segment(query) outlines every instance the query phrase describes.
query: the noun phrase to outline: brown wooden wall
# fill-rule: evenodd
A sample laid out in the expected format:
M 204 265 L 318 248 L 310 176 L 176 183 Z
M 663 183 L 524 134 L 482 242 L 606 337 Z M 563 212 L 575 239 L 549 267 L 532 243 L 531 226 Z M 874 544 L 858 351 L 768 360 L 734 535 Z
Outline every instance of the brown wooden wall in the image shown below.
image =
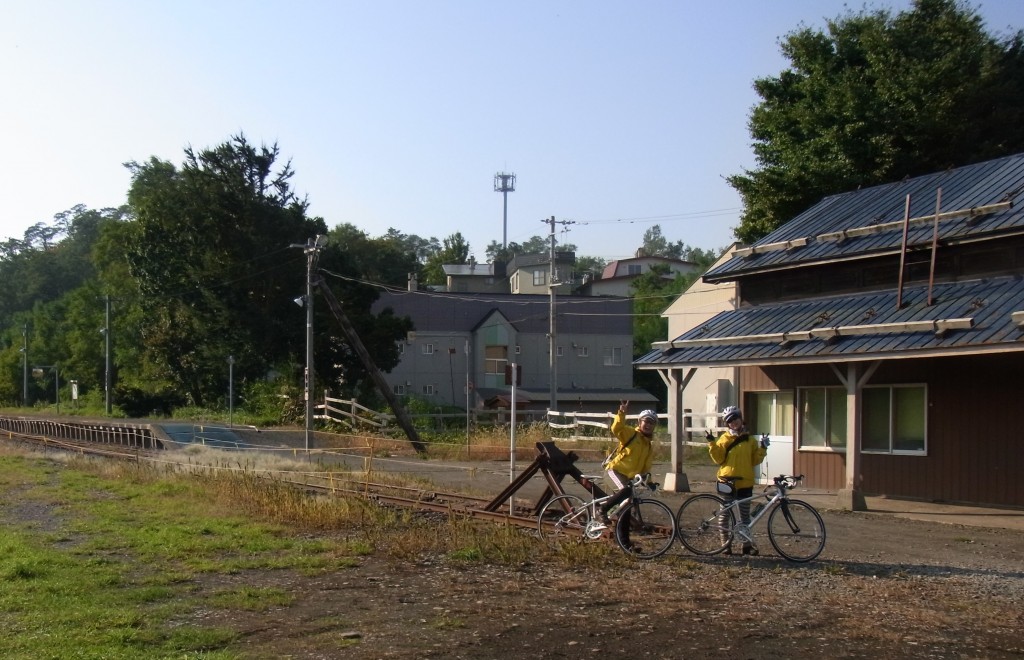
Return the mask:
M 1024 427 L 1020 419 L 1024 414 L 1024 352 L 992 355 L 884 361 L 872 377 L 869 384 L 925 383 L 928 388 L 927 448 L 925 456 L 862 455 L 860 490 L 865 494 L 928 500 L 1024 507 Z M 838 379 L 827 365 L 783 367 L 743 368 L 740 377 L 741 402 L 747 391 L 794 390 L 798 386 L 820 386 L 839 385 Z M 845 452 L 795 451 L 794 472 L 806 475 L 809 487 L 836 490 L 845 487 Z

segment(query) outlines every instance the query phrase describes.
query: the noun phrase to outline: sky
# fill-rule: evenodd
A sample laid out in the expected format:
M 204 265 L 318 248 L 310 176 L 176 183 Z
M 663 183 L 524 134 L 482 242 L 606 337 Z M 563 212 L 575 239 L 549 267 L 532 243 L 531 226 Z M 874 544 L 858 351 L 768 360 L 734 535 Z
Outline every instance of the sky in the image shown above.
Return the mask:
M 472 0 L 291 0 L 285 4 L 254 0 L 0 0 L 0 132 L 0 241 L 23 237 L 25 230 L 79 204 L 95 210 L 125 204 L 131 178 L 123 163 L 157 158 L 181 166 L 186 148 L 211 148 L 243 133 L 251 144 L 276 145 L 295 171 L 292 187 L 330 227 L 349 222 L 374 238 L 390 230 L 440 240 L 460 231 L 481 263 L 490 242 L 524 242 L 535 236 L 549 238 L 553 216 L 557 243 L 576 245 L 578 255 L 612 260 L 631 257 L 655 224 L 667 240 L 714 251 L 731 244 L 743 202 L 725 178 L 757 167 L 746 122 L 758 100 L 752 85 L 757 78 L 777 75 L 788 66 L 778 47 L 782 36 L 802 26 L 823 30 L 827 21 L 866 4 L 837 0 L 617 1 L 523 0 L 507 3 Z M 1024 0 L 972 1 L 993 35 L 1024 28 Z M 911 0 L 870 0 L 865 6 L 897 12 L 911 7 Z M 496 173 L 515 173 L 515 190 L 505 195 L 494 190 Z

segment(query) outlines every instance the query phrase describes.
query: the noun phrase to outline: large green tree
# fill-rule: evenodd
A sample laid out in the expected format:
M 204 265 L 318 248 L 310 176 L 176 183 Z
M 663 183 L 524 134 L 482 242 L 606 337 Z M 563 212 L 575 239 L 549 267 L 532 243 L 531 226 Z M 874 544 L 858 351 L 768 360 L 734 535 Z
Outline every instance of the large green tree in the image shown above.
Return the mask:
M 1024 31 L 1000 38 L 988 33 L 978 13 L 961 0 L 915 0 L 911 9 L 894 15 L 886 10 L 851 12 L 828 22 L 826 32 L 801 27 L 784 38 L 780 47 L 791 65 L 778 75 L 758 79 L 754 86 L 761 99 L 748 121 L 758 167 L 727 179 L 743 197 L 744 209 L 735 236 L 745 242 L 754 242 L 827 195 L 1024 151 Z
M 323 220 L 306 218 L 306 201 L 297 198 L 289 185 L 293 172 L 289 163 L 278 166 L 278 145 L 254 147 L 241 134 L 211 149 L 186 149 L 182 167 L 154 158 L 144 164 L 129 163 L 132 179 L 128 200 L 135 219 L 125 256 L 139 289 L 143 340 L 150 362 L 159 368 L 158 376 L 167 379 L 196 406 L 217 400 L 222 393 L 227 357 L 236 358 L 235 375 L 240 378 L 261 377 L 272 367 L 281 367 L 282 355 L 302 355 L 302 315 L 291 302 L 305 287 L 304 251 L 290 246 L 304 244 L 309 237 L 327 232 Z

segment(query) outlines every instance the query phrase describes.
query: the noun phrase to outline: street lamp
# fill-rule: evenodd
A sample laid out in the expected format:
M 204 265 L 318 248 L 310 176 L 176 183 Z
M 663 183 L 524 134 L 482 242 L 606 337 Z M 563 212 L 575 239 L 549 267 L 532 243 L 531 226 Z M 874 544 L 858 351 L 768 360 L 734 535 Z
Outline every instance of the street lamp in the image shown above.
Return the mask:
M 233 428 L 233 366 L 235 362 L 233 355 L 229 355 L 228 359 L 229 369 L 229 428 Z
M 59 383 L 59 365 L 38 365 L 33 368 L 33 374 L 38 377 L 42 375 L 44 369 L 50 369 L 54 372 L 55 380 L 55 393 L 56 415 L 60 414 Z

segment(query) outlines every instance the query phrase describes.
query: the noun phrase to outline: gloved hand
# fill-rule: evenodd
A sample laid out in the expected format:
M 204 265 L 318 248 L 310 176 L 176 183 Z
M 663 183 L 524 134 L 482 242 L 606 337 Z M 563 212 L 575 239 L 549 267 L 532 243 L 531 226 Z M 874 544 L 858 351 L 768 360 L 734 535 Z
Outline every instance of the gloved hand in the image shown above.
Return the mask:
M 716 438 L 713 434 L 710 429 L 706 431 L 705 436 L 707 441 L 710 442 L 714 442 Z
M 767 449 L 770 444 L 770 440 L 767 434 L 762 434 L 760 440 L 761 447 Z

